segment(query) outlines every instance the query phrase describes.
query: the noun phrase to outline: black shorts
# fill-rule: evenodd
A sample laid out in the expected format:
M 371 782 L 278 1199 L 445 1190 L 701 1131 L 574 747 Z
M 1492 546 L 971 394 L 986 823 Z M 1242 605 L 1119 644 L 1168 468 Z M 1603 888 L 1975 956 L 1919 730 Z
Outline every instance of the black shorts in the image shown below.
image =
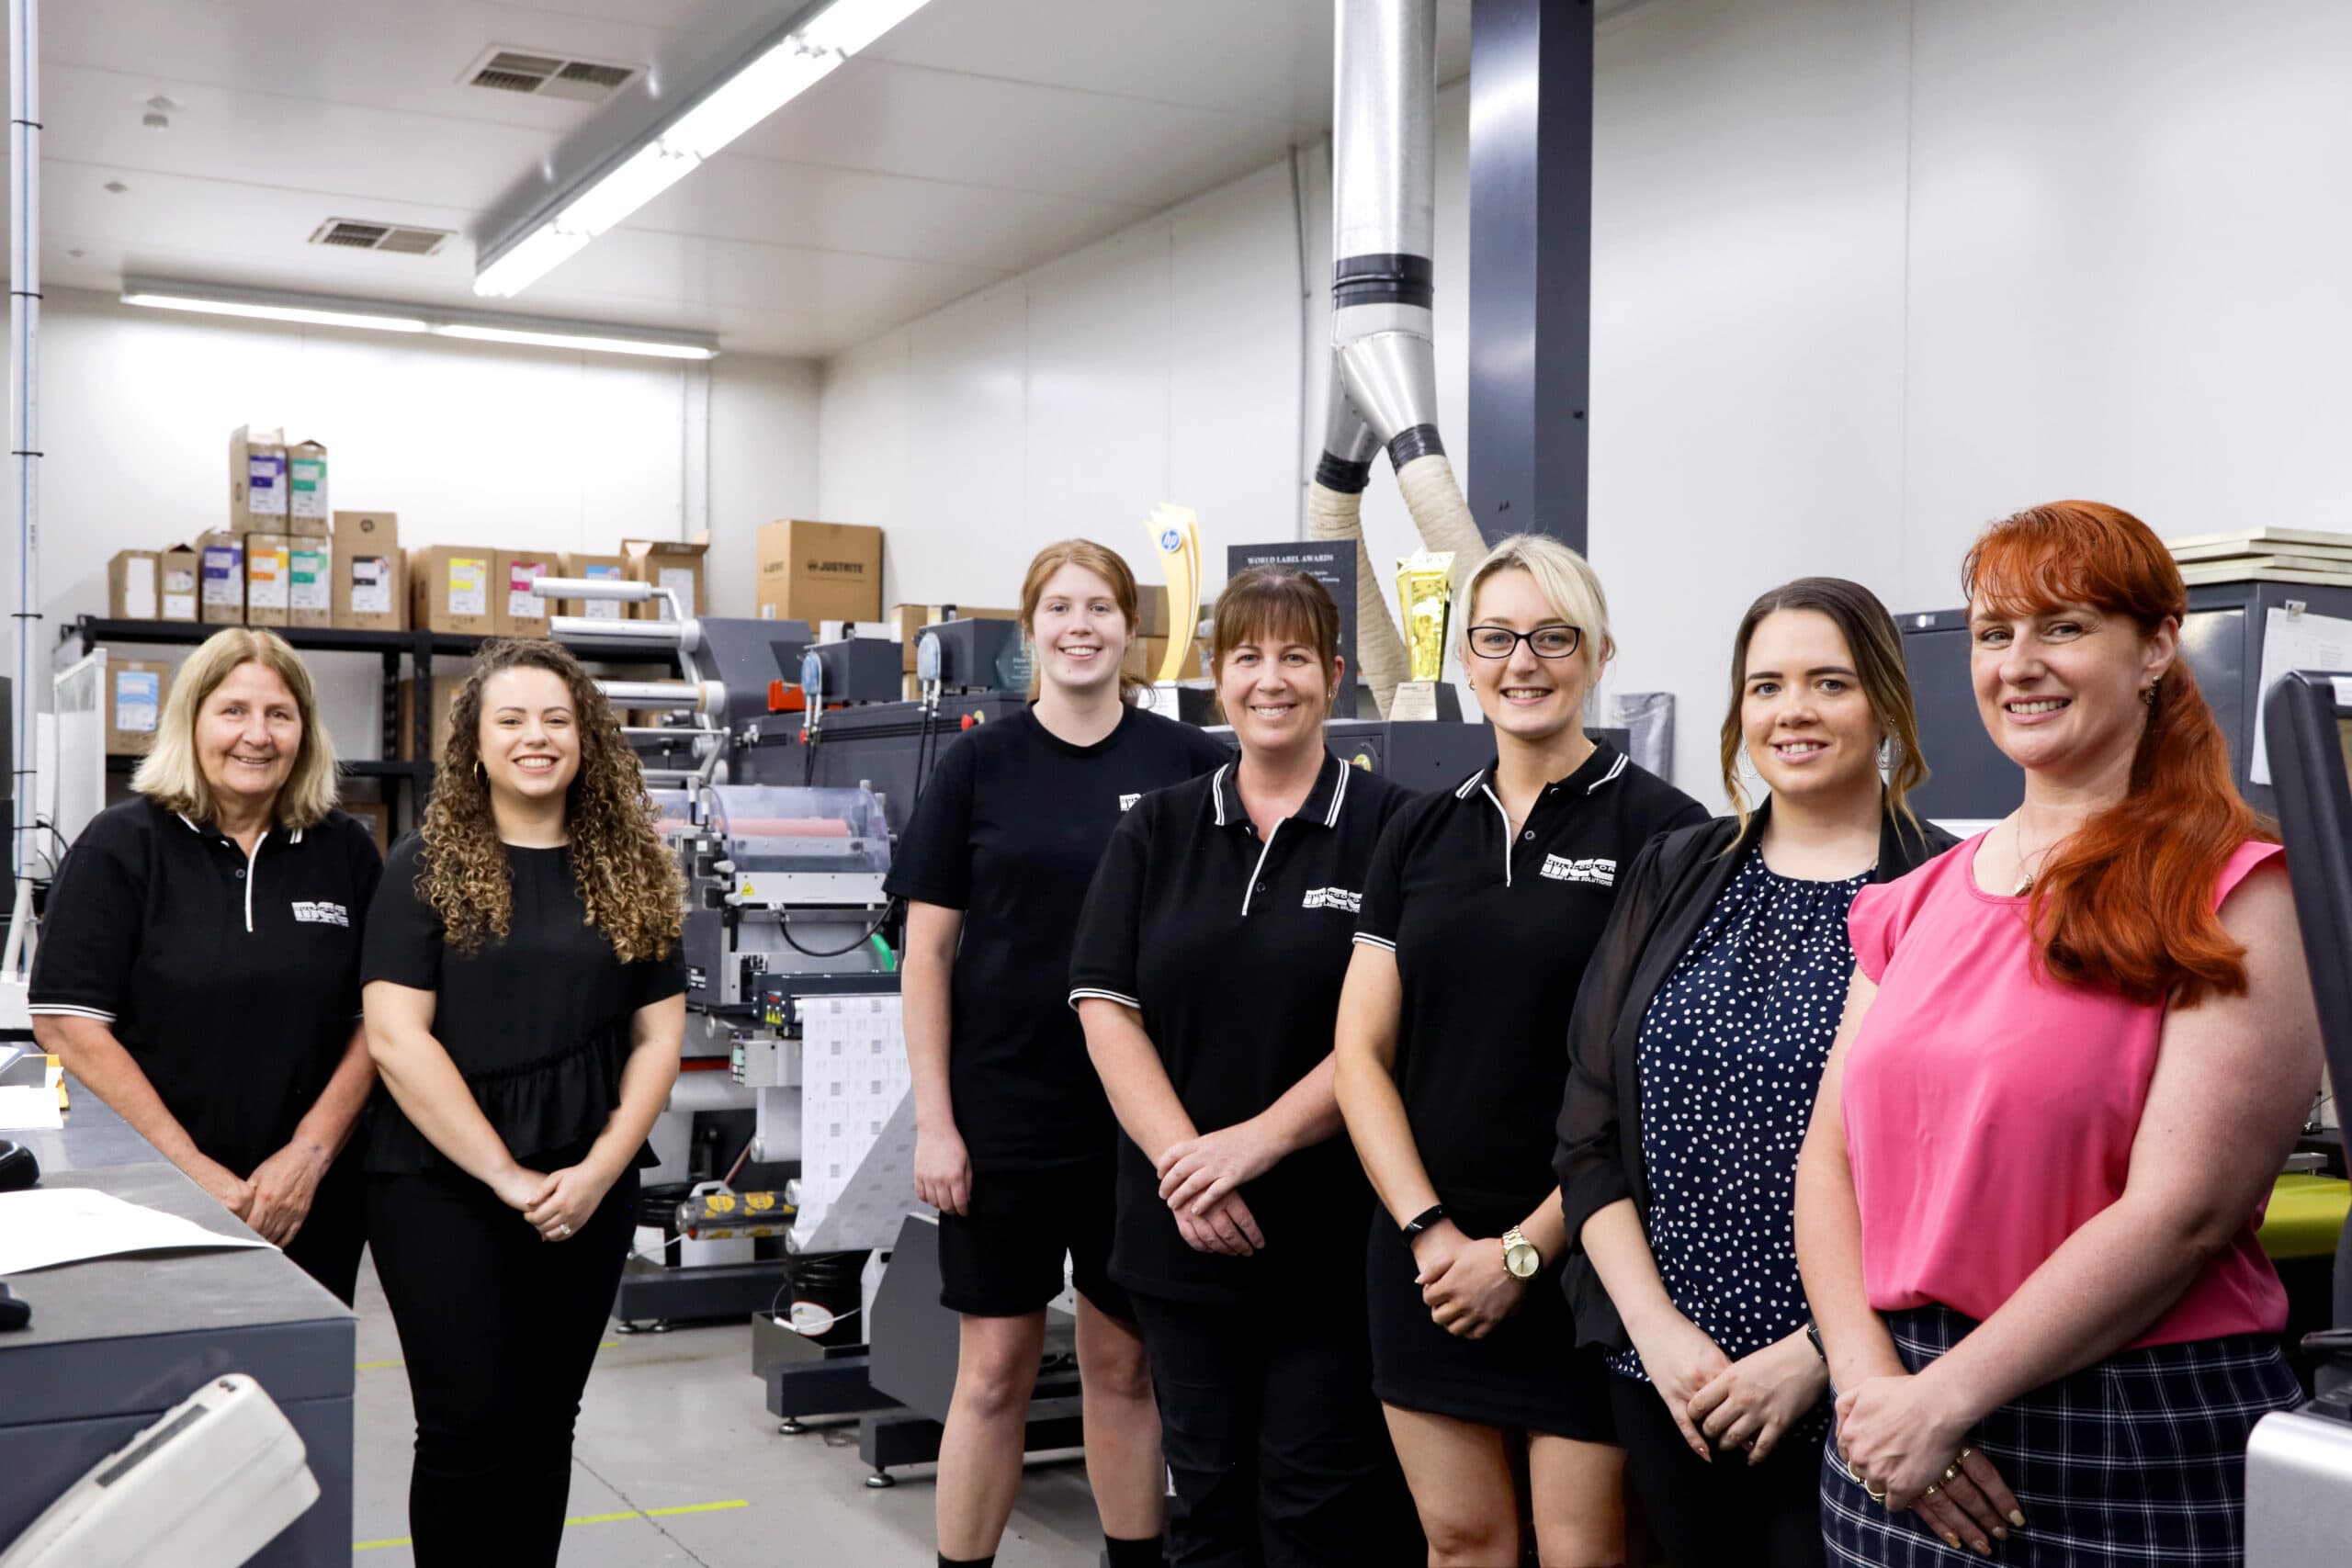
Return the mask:
M 1064 1254 L 1069 1255 L 1075 1289 L 1102 1312 L 1129 1322 L 1135 1316 L 1127 1293 L 1108 1277 L 1115 1214 L 1114 1162 L 1107 1158 L 1037 1170 L 975 1172 L 966 1215 L 939 1215 L 940 1304 L 956 1313 L 980 1316 L 1020 1316 L 1045 1308 L 1064 1289 Z

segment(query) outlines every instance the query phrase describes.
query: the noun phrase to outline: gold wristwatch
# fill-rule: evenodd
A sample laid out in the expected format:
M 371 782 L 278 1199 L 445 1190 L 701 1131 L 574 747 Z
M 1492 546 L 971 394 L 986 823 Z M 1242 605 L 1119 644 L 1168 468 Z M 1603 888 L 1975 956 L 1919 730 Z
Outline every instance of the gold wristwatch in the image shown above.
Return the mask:
M 1514 1277 L 1522 1280 L 1530 1279 L 1537 1273 L 1543 1264 L 1540 1251 L 1524 1235 L 1519 1227 L 1514 1226 L 1505 1232 L 1500 1238 L 1506 1269 Z

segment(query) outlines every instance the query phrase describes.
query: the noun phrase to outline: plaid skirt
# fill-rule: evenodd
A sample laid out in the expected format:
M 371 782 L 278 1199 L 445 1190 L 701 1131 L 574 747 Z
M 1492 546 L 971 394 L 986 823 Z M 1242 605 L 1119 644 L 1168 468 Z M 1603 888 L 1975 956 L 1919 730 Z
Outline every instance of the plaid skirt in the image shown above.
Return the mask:
M 2244 1562 L 2245 1456 L 2251 1428 L 2264 1415 L 2298 1404 L 2304 1395 L 2274 1336 L 2242 1336 L 2126 1350 L 2000 1407 L 1977 1427 L 1971 1444 L 1995 1464 L 2018 1498 L 2028 1525 L 1994 1544 L 1994 1562 L 2036 1568 L 2107 1568 L 2110 1565 L 2167 1564 L 2233 1568 Z M 1948 1549 L 1911 1511 L 1894 1516 L 1849 1478 L 1838 1456 L 1834 1430 L 1825 1446 L 1821 1487 L 1822 1523 L 1830 1562 L 1882 1568 L 1953 1568 L 1984 1562 L 1971 1551 Z M 1914 1373 L 1947 1351 L 1977 1325 L 1946 1307 L 1935 1305 L 1886 1314 L 1902 1359 Z

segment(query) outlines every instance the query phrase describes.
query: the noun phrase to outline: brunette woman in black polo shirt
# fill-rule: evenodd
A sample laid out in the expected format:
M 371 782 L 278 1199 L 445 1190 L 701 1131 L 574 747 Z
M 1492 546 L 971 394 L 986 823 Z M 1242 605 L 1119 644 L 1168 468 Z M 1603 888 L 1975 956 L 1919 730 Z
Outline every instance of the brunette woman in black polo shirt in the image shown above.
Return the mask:
M 1347 766 L 1325 749 L 1322 727 L 1341 678 L 1338 610 L 1325 587 L 1302 572 L 1258 568 L 1231 579 L 1216 604 L 1214 656 L 1220 701 L 1240 743 L 1240 759 L 1208 776 L 1146 796 L 1119 826 L 1091 886 L 1073 956 L 1071 999 L 1084 1020 L 1089 1049 L 1122 1126 L 1113 1278 L 1131 1294 L 1149 1353 L 1177 1501 L 1167 1536 L 1171 1565 L 1368 1565 L 1418 1562 L 1420 1547 L 1370 1386 L 1369 1351 L 1356 1270 L 1333 1261 L 1351 1248 L 1372 1210 L 1371 1195 L 1340 1134 L 1329 1046 L 1366 868 L 1382 829 L 1410 795 L 1387 780 Z
M 1410 805 L 1385 834 L 1368 876 L 1338 1030 L 1339 1104 L 1386 1213 L 1374 1216 L 1366 1267 L 1376 1383 L 1436 1563 L 1515 1562 L 1523 1506 L 1514 1474 L 1522 1444 L 1541 1559 L 1557 1568 L 1623 1562 L 1622 1465 L 1599 1359 L 1577 1348 L 1556 1279 L 1566 1238 L 1552 1170 L 1553 1122 L 1567 1071 L 1565 1037 L 1579 976 L 1610 913 L 1617 874 L 1656 832 L 1705 819 L 1698 804 L 1583 732 L 1584 702 L 1611 651 L 1601 588 L 1582 558 L 1553 539 L 1523 535 L 1498 543 L 1471 576 L 1463 606 L 1462 663 L 1495 735 L 1496 761 L 1461 784 Z
M 545 641 L 487 645 L 454 699 L 447 758 L 420 832 L 397 845 L 369 920 L 363 974 L 368 1042 L 388 1091 L 370 1124 L 368 1155 L 371 1239 L 379 1274 L 401 1337 L 418 1422 L 409 1517 L 419 1567 L 553 1568 L 565 1517 L 574 1418 L 633 1235 L 639 1168 L 655 1163 L 645 1141 L 676 1079 L 684 1029 L 683 884 L 672 855 L 656 835 L 639 767 L 602 694 L 566 650 Z
M 305 665 L 279 637 L 235 627 L 214 635 L 182 665 L 132 787 L 139 795 L 92 818 L 62 863 L 45 915 L 28 996 L 37 1040 L 167 1158 L 348 1304 L 365 1240 L 357 1161 L 343 1153 L 375 1078 L 358 1021 L 361 923 L 382 868 L 369 829 L 335 809 L 335 760 Z
M 909 904 L 901 987 L 917 1122 L 916 1196 L 938 1209 L 942 1304 L 960 1314 L 956 1382 L 941 1444 L 936 1500 L 939 1562 L 949 1564 L 990 1562 L 1020 1485 L 1028 1407 L 1042 1353 L 1047 1304 L 1063 1290 L 1066 1255 L 1079 1295 L 1077 1342 L 1089 1473 L 1114 1568 L 1159 1563 L 1165 1477 L 1145 1354 L 1125 1293 L 1109 1279 L 1114 1126 L 1066 998 L 1070 944 L 1088 882 L 1122 813 L 1145 794 L 1211 770 L 1230 753 L 1204 731 L 1139 709 L 1120 663 L 1139 626 L 1135 580 L 1120 556 L 1091 541 L 1050 545 L 1030 563 L 1021 595 L 1022 622 L 1035 655 L 1035 703 L 1024 712 L 967 731 L 940 757 L 910 821 L 885 886 Z

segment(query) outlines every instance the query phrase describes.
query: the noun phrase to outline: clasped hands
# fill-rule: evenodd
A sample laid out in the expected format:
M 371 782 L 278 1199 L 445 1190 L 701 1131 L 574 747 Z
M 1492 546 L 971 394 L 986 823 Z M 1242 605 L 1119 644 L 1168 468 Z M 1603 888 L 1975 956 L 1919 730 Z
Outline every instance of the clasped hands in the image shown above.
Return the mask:
M 1287 1152 L 1255 1117 L 1218 1130 L 1175 1142 L 1163 1150 L 1156 1162 L 1160 1195 L 1169 1206 L 1185 1243 L 1199 1252 L 1247 1258 L 1264 1248 L 1267 1241 L 1238 1189 L 1269 1171 Z
M 519 1213 L 546 1241 L 561 1242 L 575 1235 L 594 1214 L 616 1177 L 592 1160 L 542 1174 L 516 1165 L 489 1183 L 501 1201 Z
M 1966 1443 L 1979 1416 L 1952 1397 L 1931 1366 L 1922 1371 L 1870 1377 L 1837 1395 L 1837 1448 L 1849 1474 L 1892 1511 L 1913 1510 L 1955 1551 L 1964 1545 L 1989 1558 L 1994 1541 L 2007 1540 L 2009 1529 L 2025 1524 L 2017 1500 L 1992 1462 Z

